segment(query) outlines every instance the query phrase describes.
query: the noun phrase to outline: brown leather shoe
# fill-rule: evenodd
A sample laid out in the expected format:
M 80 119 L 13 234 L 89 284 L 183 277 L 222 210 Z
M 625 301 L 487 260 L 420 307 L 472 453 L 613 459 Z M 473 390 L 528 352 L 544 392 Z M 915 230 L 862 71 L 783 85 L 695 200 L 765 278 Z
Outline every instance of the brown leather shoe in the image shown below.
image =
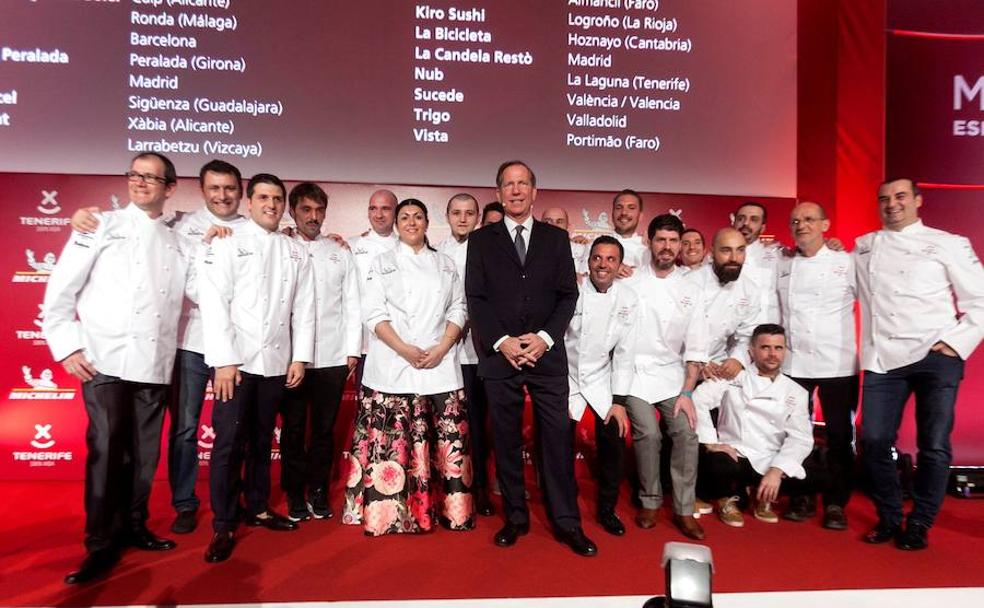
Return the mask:
M 698 521 L 691 515 L 684 515 L 674 514 L 672 519 L 674 524 L 683 535 L 694 540 L 703 540 L 705 536 L 704 530 Z
M 654 509 L 642 508 L 636 516 L 635 519 L 636 524 L 641 528 L 645 529 L 649 529 L 655 526 L 658 512 L 658 509 Z

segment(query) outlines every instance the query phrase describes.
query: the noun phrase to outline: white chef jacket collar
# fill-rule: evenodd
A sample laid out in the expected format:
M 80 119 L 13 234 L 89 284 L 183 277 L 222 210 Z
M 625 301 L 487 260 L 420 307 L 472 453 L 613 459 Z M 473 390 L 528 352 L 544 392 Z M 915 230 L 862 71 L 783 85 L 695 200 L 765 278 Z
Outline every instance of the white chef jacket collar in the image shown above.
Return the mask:
M 402 241 L 399 241 L 396 249 L 398 254 L 413 257 L 425 254 L 430 251 L 426 244 L 418 251 L 415 251 L 413 248 Z
M 921 219 L 917 219 L 916 221 L 900 230 L 896 231 L 884 230 L 887 232 L 908 233 L 921 232 L 925 227 Z
M 588 292 L 603 295 L 611 295 L 615 293 L 617 289 L 618 281 L 616 280 L 609 288 L 607 292 L 603 293 L 598 291 L 591 279 L 590 276 L 585 278 L 585 287 Z
M 243 228 L 246 234 L 250 234 L 250 233 L 261 236 L 267 235 L 273 235 L 277 234 L 277 231 L 269 231 L 264 228 L 259 226 L 251 217 Z
M 365 238 L 380 241 L 385 241 L 389 240 L 398 241 L 399 239 L 398 235 L 394 227 L 390 234 L 386 236 L 381 235 L 371 228 L 368 232 Z
M 144 211 L 131 201 L 122 210 L 123 214 L 136 218 L 142 218 L 142 221 L 153 222 L 158 222 L 162 223 L 166 221 L 168 217 L 168 213 L 163 213 L 156 218 L 152 218 Z
M 242 215 L 238 213 L 229 219 L 221 218 L 213 213 L 209 207 L 206 204 L 202 209 L 212 224 L 228 225 L 239 221 L 246 218 Z

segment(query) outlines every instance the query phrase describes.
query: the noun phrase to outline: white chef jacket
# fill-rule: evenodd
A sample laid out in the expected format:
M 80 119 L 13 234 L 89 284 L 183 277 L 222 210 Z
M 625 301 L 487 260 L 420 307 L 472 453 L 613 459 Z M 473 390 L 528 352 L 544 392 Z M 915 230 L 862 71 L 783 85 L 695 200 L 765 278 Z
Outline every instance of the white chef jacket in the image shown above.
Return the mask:
M 375 257 L 381 253 L 394 249 L 399 243 L 399 237 L 394 229 L 389 236 L 382 236 L 370 229 L 366 236 L 354 236 L 347 239 L 359 273 L 361 293 L 366 293 L 366 282 L 371 263 Z M 362 353 L 366 353 L 370 331 L 363 327 L 362 348 Z
M 293 239 L 309 252 L 313 275 L 315 302 L 315 340 L 313 361 L 306 367 L 319 368 L 347 365 L 347 357 L 360 357 L 362 340 L 362 329 L 360 299 L 360 282 L 357 268 L 351 253 L 336 242 L 319 234 L 315 240 L 309 241 L 297 233 Z
M 705 444 L 722 443 L 733 447 L 748 460 L 755 471 L 764 475 L 770 467 L 780 468 L 788 477 L 805 479 L 805 471 L 802 464 L 812 451 L 813 445 L 812 425 L 808 408 L 808 395 L 805 389 L 783 374 L 779 374 L 774 380 L 743 369 L 733 380 L 711 380 L 704 382 L 695 389 L 693 399 L 697 416 L 697 433 L 699 442 Z M 720 407 L 716 430 L 711 419 L 710 411 Z
M 613 395 L 627 395 L 632 382 L 638 321 L 638 297 L 628 285 L 616 283 L 605 293 L 598 292 L 590 278 L 586 278 L 579 287 L 579 296 L 572 319 L 566 331 L 564 341 L 567 354 L 569 374 L 569 411 L 571 419 L 580 420 L 588 404 L 602 420 L 607 416 L 612 405 Z
M 463 282 L 459 276 L 453 260 L 426 247 L 417 252 L 401 242 L 395 249 L 378 255 L 371 264 L 362 303 L 363 321 L 369 331 L 369 345 L 362 382 L 364 386 L 385 393 L 427 395 L 443 393 L 462 388 L 463 380 L 455 344 L 435 368 L 417 370 L 376 336 L 375 329 L 380 322 L 389 321 L 394 331 L 404 342 L 425 349 L 439 343 L 444 336 L 448 321 L 462 328 L 467 320 Z
M 749 274 L 760 290 L 762 323 L 779 323 L 780 317 L 779 303 L 776 291 L 776 270 L 779 260 L 783 258 L 781 245 L 774 242 L 764 246 L 761 240 L 757 240 L 746 247 L 746 258 L 742 270 L 742 275 Z
M 227 227 L 234 233 L 247 224 L 248 220 L 239 214 L 230 219 L 226 220 L 216 216 L 205 207 L 192 212 L 178 212 L 172 226 L 177 233 L 188 240 L 196 259 L 204 255 L 206 246 L 202 240 L 212 225 Z M 204 345 L 201 313 L 198 304 L 186 297 L 182 304 L 182 309 L 178 327 L 178 348 L 204 355 Z
M 899 231 L 881 230 L 857 238 L 854 256 L 862 313 L 861 368 L 881 374 L 920 361 L 937 341 L 944 341 L 966 361 L 984 336 L 984 271 L 968 239 L 941 230 L 930 228 L 918 221 Z
M 178 318 L 184 293 L 195 299 L 195 273 L 192 254 L 178 235 L 166 225 L 164 217 L 153 219 L 131 202 L 124 209 L 95 213 L 100 222 L 92 234 L 73 232 L 49 278 L 44 299 L 42 329 L 53 356 L 58 362 L 80 349 L 99 372 L 129 381 L 156 384 L 169 384 L 176 354 Z
M 664 278 L 657 277 L 648 262 L 621 282 L 633 288 L 639 299 L 639 318 L 636 339 L 633 376 L 629 394 L 650 403 L 655 403 L 678 395 L 684 385 L 687 361 L 707 362 L 707 338 L 702 291 L 699 284 L 684 276 L 677 267 Z
M 460 280 L 464 281 L 467 257 L 468 239 L 461 244 L 452 236 L 446 239 L 437 247 L 438 251 L 450 257 L 454 261 Z M 479 361 L 470 322 L 466 323 L 458 343 L 459 364 L 464 365 L 477 365 Z
M 610 235 L 620 242 L 624 250 L 623 264 L 638 269 L 648 265 L 651 258 L 651 253 L 648 242 L 642 235 L 634 234 L 628 237 L 626 237 L 614 232 Z
M 756 326 L 765 322 L 761 310 L 762 297 L 758 286 L 748 274 L 743 272 L 736 281 L 722 285 L 714 272 L 712 265 L 706 265 L 695 271 L 690 272 L 686 276 L 701 286 L 703 297 L 707 337 L 707 360 L 719 363 L 728 358 L 735 358 L 748 368 L 749 362 L 748 350 L 751 336 Z
M 782 324 L 786 330 L 787 349 L 782 372 L 796 378 L 830 378 L 852 376 L 858 372 L 854 306 L 856 295 L 856 285 L 853 261 L 849 253 L 832 251 L 824 245 L 813 257 L 806 257 L 798 253 L 793 257 L 779 259 L 777 270 L 777 287 L 780 304 Z
M 238 365 L 243 372 L 266 377 L 284 376 L 291 362 L 312 363 L 315 340 L 315 294 L 308 252 L 303 246 L 280 232 L 270 232 L 251 220 L 233 236 L 213 240 L 206 252 L 200 268 L 200 304 L 204 329 L 205 361 L 211 367 Z

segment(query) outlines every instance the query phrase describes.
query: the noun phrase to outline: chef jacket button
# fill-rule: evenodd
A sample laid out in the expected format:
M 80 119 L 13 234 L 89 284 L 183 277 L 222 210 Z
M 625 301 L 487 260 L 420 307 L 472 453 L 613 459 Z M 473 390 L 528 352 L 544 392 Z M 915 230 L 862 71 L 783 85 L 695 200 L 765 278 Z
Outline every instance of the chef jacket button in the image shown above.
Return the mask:
M 165 289 L 161 289 L 159 290 L 160 294 L 165 295 L 167 293 Z

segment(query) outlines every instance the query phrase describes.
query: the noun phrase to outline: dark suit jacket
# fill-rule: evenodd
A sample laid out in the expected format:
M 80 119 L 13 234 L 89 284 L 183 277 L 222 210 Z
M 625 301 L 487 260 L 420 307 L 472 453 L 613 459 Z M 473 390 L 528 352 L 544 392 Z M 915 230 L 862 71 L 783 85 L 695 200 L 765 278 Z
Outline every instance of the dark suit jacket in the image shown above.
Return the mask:
M 504 356 L 493 350 L 493 344 L 503 336 L 516 336 L 545 330 L 555 343 L 528 373 L 565 377 L 568 373 L 564 337 L 577 302 L 578 291 L 568 235 L 561 229 L 535 220 L 529 235 L 525 265 L 521 265 L 513 241 L 503 221 L 481 228 L 470 235 L 468 245 L 465 286 L 470 319 L 479 343 L 479 375 L 493 380 L 507 378 L 517 373 Z

